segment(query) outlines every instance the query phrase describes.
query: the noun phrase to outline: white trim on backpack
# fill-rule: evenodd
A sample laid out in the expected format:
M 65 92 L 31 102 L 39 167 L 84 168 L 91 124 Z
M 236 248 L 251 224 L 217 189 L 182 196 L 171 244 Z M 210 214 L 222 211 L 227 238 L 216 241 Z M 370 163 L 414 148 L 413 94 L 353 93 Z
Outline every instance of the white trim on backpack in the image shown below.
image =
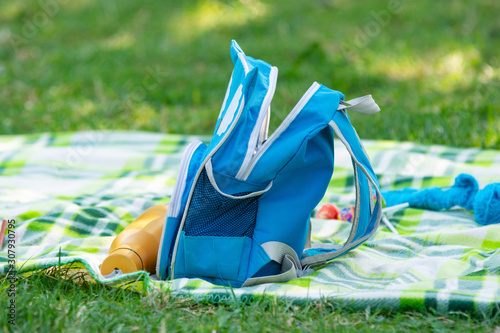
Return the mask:
M 253 192 L 246 195 L 240 196 L 236 196 L 225 193 L 221 191 L 213 175 L 213 170 L 212 166 L 211 159 L 205 164 L 205 168 L 207 176 L 211 184 L 218 193 L 225 197 L 238 200 L 245 199 L 252 197 L 258 196 L 263 194 L 271 189 L 273 184 L 273 181 L 269 182 L 269 184 L 262 190 Z
M 272 66 L 269 76 L 269 87 L 266 94 L 262 104 L 256 124 L 252 132 L 249 140 L 246 154 L 243 162 L 235 178 L 241 179 L 243 173 L 244 173 L 247 166 L 250 162 L 256 151 L 258 147 L 267 137 L 270 113 L 270 105 L 275 92 L 277 80 L 278 71 L 277 67 Z
M 184 185 L 186 180 L 189 167 L 189 163 L 193 154 L 196 150 L 202 143 L 201 141 L 195 141 L 188 145 L 184 152 L 180 163 L 180 167 L 179 172 L 169 204 L 169 208 L 167 212 L 167 217 L 177 217 L 180 212 L 180 205 L 181 201 L 184 191 Z

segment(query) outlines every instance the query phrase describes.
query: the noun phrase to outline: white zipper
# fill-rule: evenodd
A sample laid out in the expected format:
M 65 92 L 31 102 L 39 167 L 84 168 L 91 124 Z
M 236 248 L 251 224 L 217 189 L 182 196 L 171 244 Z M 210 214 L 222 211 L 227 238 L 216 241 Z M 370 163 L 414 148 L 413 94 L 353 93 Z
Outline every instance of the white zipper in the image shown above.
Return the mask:
M 236 176 L 237 179 L 241 179 L 243 173 L 250 163 L 256 151 L 260 135 L 261 135 L 264 120 L 268 115 L 271 102 L 275 92 L 277 79 L 278 71 L 277 67 L 272 66 L 269 77 L 269 87 L 266 94 L 261 107 L 259 113 L 258 119 L 249 139 L 247 151 L 243 162 Z
M 196 150 L 202 143 L 201 141 L 195 141 L 188 145 L 185 151 L 181 160 L 179 174 L 176 181 L 174 189 L 172 194 L 172 198 L 169 204 L 169 207 L 167 217 L 177 217 L 180 212 L 180 206 L 183 194 L 185 187 L 185 183 L 187 176 L 189 167 L 189 163 L 193 154 Z
M 291 123 L 298 115 L 314 94 L 320 87 L 321 85 L 316 82 L 315 81 L 302 97 L 290 113 L 280 125 L 268 139 L 259 147 L 258 147 L 249 164 L 244 170 L 240 170 L 241 174 L 241 180 L 247 180 L 251 172 L 260 158 L 267 150 L 272 144 L 288 127 Z

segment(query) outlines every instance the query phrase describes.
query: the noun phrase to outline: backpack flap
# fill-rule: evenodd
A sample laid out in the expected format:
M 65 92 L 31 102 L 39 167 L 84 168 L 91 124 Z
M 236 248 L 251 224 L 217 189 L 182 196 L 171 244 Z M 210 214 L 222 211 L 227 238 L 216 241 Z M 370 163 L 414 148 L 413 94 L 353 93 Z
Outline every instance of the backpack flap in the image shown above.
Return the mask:
M 215 170 L 229 176 L 236 176 L 240 171 L 241 165 L 253 155 L 259 143 L 267 138 L 262 137 L 267 134 L 268 118 L 270 104 L 275 91 L 278 69 L 265 62 L 246 56 L 234 40 L 231 45 L 231 56 L 235 65 L 234 69 L 213 137 L 209 147 L 209 151 L 214 150 L 212 161 Z

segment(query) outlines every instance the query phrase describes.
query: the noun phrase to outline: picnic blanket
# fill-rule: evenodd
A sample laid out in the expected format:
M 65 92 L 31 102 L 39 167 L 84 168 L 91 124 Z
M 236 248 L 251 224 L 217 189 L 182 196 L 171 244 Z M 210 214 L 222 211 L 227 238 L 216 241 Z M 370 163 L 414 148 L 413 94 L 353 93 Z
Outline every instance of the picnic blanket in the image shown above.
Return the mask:
M 481 226 L 475 222 L 472 212 L 461 209 L 439 212 L 405 208 L 389 218 L 401 235 L 396 235 L 382 224 L 375 236 L 363 245 L 317 270 L 312 274 L 286 283 L 262 285 L 231 290 L 197 279 L 180 279 L 172 281 L 160 281 L 144 272 L 128 274 L 106 280 L 99 272 L 100 264 L 106 256 L 113 238 L 146 209 L 153 205 L 167 203 L 172 192 L 184 148 L 195 139 L 208 140 L 204 137 L 169 135 L 140 132 L 102 132 L 96 131 L 67 134 L 48 134 L 0 136 L 0 219 L 13 219 L 14 228 L 6 230 L 15 240 L 15 246 L 8 249 L 6 240 L 0 253 L 0 274 L 25 274 L 52 266 L 62 265 L 85 269 L 89 277 L 97 282 L 149 290 L 158 289 L 172 294 L 216 301 L 234 297 L 245 299 L 265 295 L 301 301 L 325 298 L 354 307 L 413 308 L 431 307 L 440 311 L 463 310 L 490 312 L 500 306 L 500 225 Z M 459 173 L 468 173 L 476 177 L 483 188 L 488 183 L 500 181 L 500 151 L 429 146 L 397 142 L 364 140 L 364 144 L 384 190 L 408 187 L 449 186 Z M 332 202 L 341 207 L 354 203 L 354 181 L 350 158 L 340 142 L 335 142 L 335 171 L 323 203 Z M 313 242 L 343 242 L 347 237 L 351 225 L 346 222 L 312 219 Z M 8 259 L 15 256 L 15 267 Z

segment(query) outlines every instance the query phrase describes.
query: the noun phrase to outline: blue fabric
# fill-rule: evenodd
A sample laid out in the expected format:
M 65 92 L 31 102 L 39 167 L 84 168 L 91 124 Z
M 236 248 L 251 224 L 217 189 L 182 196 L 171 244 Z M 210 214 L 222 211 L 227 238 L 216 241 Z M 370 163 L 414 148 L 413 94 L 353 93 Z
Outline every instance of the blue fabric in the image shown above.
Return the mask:
M 344 97 L 342 93 L 331 90 L 324 86 L 320 86 L 316 92 L 296 117 L 266 151 L 258 161 L 248 179 L 250 181 L 261 183 L 268 181 L 274 177 L 287 162 L 291 160 L 298 151 L 306 150 L 308 142 L 316 140 L 314 136 L 322 130 L 328 127 L 328 123 L 332 118 L 336 111 L 340 101 Z M 330 148 L 327 155 L 332 155 L 329 164 L 333 162 L 333 148 Z M 333 147 L 333 141 L 329 145 Z M 333 140 L 333 136 L 329 137 Z
M 186 276 L 211 278 L 220 279 L 225 279 L 239 285 L 240 286 L 244 281 L 247 274 L 247 265 L 240 265 L 241 259 L 247 260 L 251 247 L 251 240 L 246 237 L 225 237 L 205 236 L 191 237 L 184 234 L 185 258 Z
M 333 172 L 333 134 L 330 127 L 324 127 L 321 131 L 317 130 L 306 136 L 296 152 L 289 161 L 280 162 L 282 167 L 276 174 L 270 174 L 274 179 L 274 184 L 270 191 L 262 195 L 257 216 L 257 224 L 255 228 L 255 234 L 262 242 L 277 241 L 285 243 L 292 247 L 300 257 L 304 248 L 308 231 L 308 222 L 311 212 L 323 197 Z M 275 165 L 269 163 L 269 167 L 261 166 L 263 170 L 277 168 Z M 261 169 L 254 169 L 260 173 Z
M 187 277 L 191 277 L 202 278 L 215 284 L 231 285 L 233 287 L 240 287 L 247 278 L 248 275 L 252 275 L 261 267 L 271 260 L 259 244 L 246 237 L 187 236 L 185 232 L 181 232 L 179 244 L 179 253 L 176 265 L 176 275 Z M 255 252 L 254 260 L 250 261 L 248 265 L 242 265 L 241 262 L 247 262 L 251 252 Z
M 170 267 L 169 265 L 171 260 L 172 252 L 181 217 L 168 217 L 166 220 L 163 232 L 163 237 L 161 246 L 159 250 L 157 266 L 156 270 L 159 278 L 164 280 L 168 278 L 170 274 Z
M 230 82 L 229 89 L 229 93 L 223 105 L 209 149 L 210 152 L 221 142 L 224 136 L 228 135 L 227 141 L 219 148 L 212 158 L 216 171 L 232 176 L 236 176 L 242 164 L 247 152 L 249 140 L 258 120 L 263 102 L 270 86 L 270 78 L 271 66 L 263 61 L 254 59 L 245 55 L 236 42 L 234 40 L 231 45 L 231 56 L 235 67 Z M 234 122 L 236 127 L 229 133 L 228 132 Z M 238 92 L 241 86 L 243 93 L 241 98 Z M 245 66 L 248 68 L 249 72 L 245 75 Z M 242 108 L 239 118 L 237 118 L 240 108 Z M 236 107 L 236 114 L 232 115 Z M 225 129 L 222 133 L 220 129 Z

